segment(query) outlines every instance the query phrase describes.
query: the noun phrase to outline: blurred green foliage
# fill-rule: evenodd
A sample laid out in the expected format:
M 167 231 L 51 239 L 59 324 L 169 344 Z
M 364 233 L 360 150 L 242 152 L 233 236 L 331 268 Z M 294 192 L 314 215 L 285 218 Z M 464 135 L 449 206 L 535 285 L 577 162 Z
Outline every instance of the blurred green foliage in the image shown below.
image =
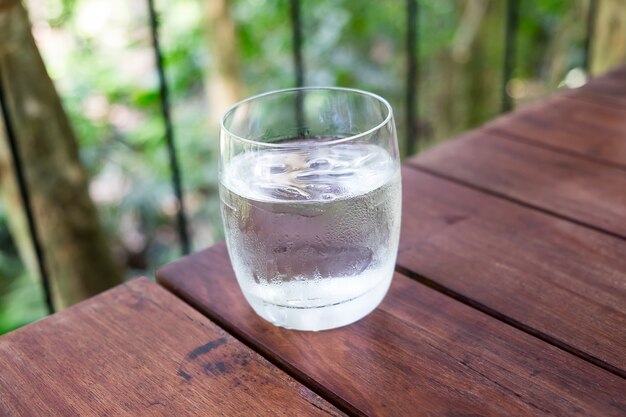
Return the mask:
M 0 207 L 0 231 L 0 276 L 0 334 L 8 332 L 23 325 L 38 319 L 46 314 L 41 286 L 27 275 L 6 226 L 5 211 Z
M 176 202 L 173 198 L 159 106 L 158 85 L 148 28 L 146 0 L 33 0 L 28 2 L 35 37 L 80 139 L 81 156 L 92 177 L 91 194 L 98 205 L 113 246 L 130 275 L 151 273 L 156 267 L 180 255 L 175 225 Z M 420 62 L 419 103 L 420 149 L 490 119 L 499 113 L 505 1 L 495 0 L 475 3 L 480 21 L 472 21 L 466 9 L 472 0 L 420 0 L 418 57 Z M 340 85 L 370 90 L 388 98 L 393 105 L 402 141 L 405 127 L 405 2 L 401 0 L 379 1 L 322 0 L 302 3 L 306 85 Z M 156 1 L 160 14 L 162 46 L 172 98 L 175 131 L 195 248 L 201 248 L 222 237 L 217 191 L 217 128 L 206 102 L 206 80 L 214 62 L 208 51 L 203 2 L 196 0 Z M 582 61 L 586 0 L 539 0 L 521 3 L 521 17 L 517 43 L 515 99 L 521 102 L 534 99 L 556 88 L 571 69 L 581 66 Z M 237 0 L 229 3 L 237 29 L 243 88 L 246 95 L 293 85 L 289 4 L 287 0 Z M 0 209 L 0 334 L 44 315 L 39 284 L 29 277 L 18 257 Z

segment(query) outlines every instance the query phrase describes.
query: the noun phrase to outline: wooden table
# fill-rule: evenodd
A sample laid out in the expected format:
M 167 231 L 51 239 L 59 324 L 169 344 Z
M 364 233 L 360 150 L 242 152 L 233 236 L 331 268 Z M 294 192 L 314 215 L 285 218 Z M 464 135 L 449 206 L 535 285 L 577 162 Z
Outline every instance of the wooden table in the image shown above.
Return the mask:
M 390 292 L 377 310 L 352 326 L 318 333 L 290 331 L 274 327 L 255 315 L 240 293 L 223 243 L 159 269 L 158 282 L 178 298 L 144 279 L 133 281 L 59 314 L 0 338 L 0 415 L 290 415 L 489 416 L 626 416 L 626 69 L 619 69 L 576 90 L 564 92 L 512 113 L 405 162 L 403 169 L 403 224 L 397 268 Z
M 264 359 L 189 306 L 157 285 L 142 278 L 130 282 L 53 316 L 0 338 L 0 416 L 168 416 L 242 415 L 249 416 L 292 416 L 343 415 L 337 409 Z

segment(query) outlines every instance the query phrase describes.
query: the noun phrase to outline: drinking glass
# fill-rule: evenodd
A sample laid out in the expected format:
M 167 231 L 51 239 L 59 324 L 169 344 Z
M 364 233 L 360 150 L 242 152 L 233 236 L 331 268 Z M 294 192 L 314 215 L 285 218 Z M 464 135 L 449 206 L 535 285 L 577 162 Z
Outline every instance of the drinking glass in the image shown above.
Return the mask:
M 242 101 L 227 111 L 221 120 L 219 180 L 222 216 L 229 255 L 239 284 L 244 296 L 257 314 L 275 325 L 298 330 L 324 330 L 349 324 L 365 316 L 379 304 L 387 292 L 393 275 L 399 239 L 401 206 L 401 177 L 396 131 L 391 108 L 387 101 L 374 94 L 354 89 L 311 87 L 268 92 Z

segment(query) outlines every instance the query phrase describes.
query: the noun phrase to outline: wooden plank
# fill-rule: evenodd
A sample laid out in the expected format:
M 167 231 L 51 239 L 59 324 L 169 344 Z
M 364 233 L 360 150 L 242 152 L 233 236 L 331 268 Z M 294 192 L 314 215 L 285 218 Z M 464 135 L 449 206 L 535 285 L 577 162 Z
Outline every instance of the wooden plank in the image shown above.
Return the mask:
M 609 107 L 613 106 L 620 107 L 626 107 L 626 66 L 622 66 L 601 76 L 595 77 L 590 80 L 583 86 L 566 93 L 574 98 L 584 100 L 589 100 Z
M 626 174 L 624 170 L 593 161 L 544 149 L 481 130 L 477 130 L 457 139 L 443 144 L 408 161 L 410 165 L 416 166 L 495 193 L 622 237 L 626 237 Z
M 517 326 L 620 375 L 626 378 L 626 241 L 591 230 L 561 219 L 459 185 L 406 167 L 403 172 L 403 223 L 398 262 L 403 269 L 422 276 L 453 293 Z
M 614 92 L 610 86 L 607 90 L 612 92 L 609 94 L 605 93 L 601 90 L 597 90 L 590 86 L 583 86 L 583 87 L 562 92 L 561 94 L 575 100 L 593 102 L 594 104 L 601 105 L 608 108 L 622 109 L 622 110 L 626 108 L 626 95 L 622 95 Z
M 268 357 L 335 402 L 361 415 L 399 416 L 408 415 L 486 416 L 571 415 L 622 415 L 626 405 L 626 380 L 621 378 L 420 284 L 396 273 L 390 292 L 380 307 L 367 317 L 350 326 L 319 333 L 291 331 L 277 328 L 255 315 L 244 299 L 237 284 L 223 243 L 160 269 L 157 274 L 161 283 Z
M 592 92 L 601 94 L 606 96 L 622 98 L 626 98 L 626 66 L 622 66 L 611 71 L 601 76 L 595 77 L 582 87 L 581 88 Z
M 339 415 L 338 411 L 216 326 L 200 314 L 163 289 L 143 278 L 125 284 L 44 320 L 4 336 L 0 340 L 0 416 L 125 416 L 244 415 L 248 416 Z
M 599 161 L 613 164 L 626 168 L 626 108 L 612 108 L 601 103 L 600 99 L 594 101 L 576 100 L 574 94 L 565 95 L 559 94 L 520 109 L 496 119 L 485 126 L 486 131 L 496 132 L 511 138 L 545 145 L 553 149 L 581 155 Z

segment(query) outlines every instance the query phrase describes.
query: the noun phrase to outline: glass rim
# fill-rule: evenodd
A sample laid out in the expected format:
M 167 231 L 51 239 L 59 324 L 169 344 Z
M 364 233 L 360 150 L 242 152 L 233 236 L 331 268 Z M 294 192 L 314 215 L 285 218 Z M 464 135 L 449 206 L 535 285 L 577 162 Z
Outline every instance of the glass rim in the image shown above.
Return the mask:
M 354 93 L 373 98 L 385 106 L 387 113 L 383 121 L 371 128 L 363 132 L 356 134 L 328 141 L 320 141 L 319 146 L 328 146 L 351 141 L 371 134 L 387 125 L 393 119 L 393 113 L 392 108 L 388 101 L 379 95 L 363 90 L 343 87 L 321 86 L 308 86 L 304 87 L 296 87 L 274 90 L 269 91 L 248 97 L 230 106 L 224 113 L 220 119 L 220 128 L 222 132 L 226 132 L 231 138 L 247 143 L 266 147 L 287 148 L 301 146 L 301 144 L 290 144 L 290 142 L 273 143 L 269 142 L 264 142 L 239 136 L 228 129 L 225 125 L 225 119 L 237 110 L 240 106 L 252 101 L 274 95 L 285 93 L 303 91 L 337 91 Z

